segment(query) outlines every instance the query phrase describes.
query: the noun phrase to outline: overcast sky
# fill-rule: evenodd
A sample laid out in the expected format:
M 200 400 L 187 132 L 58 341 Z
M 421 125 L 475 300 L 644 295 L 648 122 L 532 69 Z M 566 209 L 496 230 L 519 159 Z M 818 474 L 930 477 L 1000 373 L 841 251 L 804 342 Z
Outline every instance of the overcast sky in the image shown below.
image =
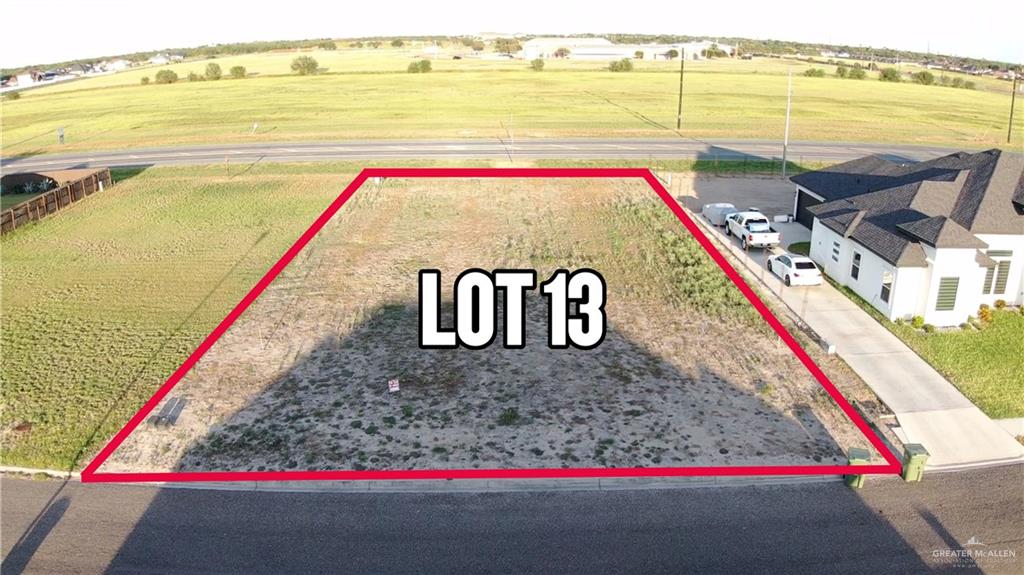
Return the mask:
M 868 0 L 837 2 L 827 0 L 797 1 L 736 0 L 699 2 L 650 0 L 635 2 L 532 0 L 495 1 L 477 0 L 422 0 L 417 2 L 355 1 L 226 2 L 214 0 L 113 1 L 109 0 L 4 0 L 0 14 L 5 26 L 0 38 L 0 65 L 7 67 L 160 49 L 242 41 L 385 35 L 457 35 L 484 32 L 518 32 L 536 34 L 606 33 L 612 32 L 746 37 L 884 47 L 989 58 L 1014 62 L 1024 62 L 1024 42 L 1020 37 L 1024 2 L 1010 0 L 934 1 Z

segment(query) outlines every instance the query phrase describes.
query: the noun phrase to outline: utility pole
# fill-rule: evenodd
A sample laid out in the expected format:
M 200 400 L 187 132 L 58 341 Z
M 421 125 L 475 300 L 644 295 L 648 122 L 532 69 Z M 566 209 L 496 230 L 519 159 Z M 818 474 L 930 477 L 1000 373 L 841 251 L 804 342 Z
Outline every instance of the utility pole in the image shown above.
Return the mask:
M 681 129 L 683 93 L 683 89 L 685 66 L 685 48 L 681 48 L 680 53 L 680 61 L 681 63 L 680 67 L 679 84 L 678 103 L 677 112 L 677 131 Z
M 1018 74 L 1015 73 L 1012 86 L 1011 97 L 1011 102 L 1009 118 L 1009 122 L 1007 136 L 1007 144 L 1011 143 L 1013 123 L 1015 103 L 1015 97 L 1017 90 Z
M 791 107 L 792 85 L 792 72 L 790 69 L 788 76 L 787 99 L 785 125 L 783 146 L 782 169 L 782 176 L 785 180 L 787 173 L 787 157 L 790 122 Z

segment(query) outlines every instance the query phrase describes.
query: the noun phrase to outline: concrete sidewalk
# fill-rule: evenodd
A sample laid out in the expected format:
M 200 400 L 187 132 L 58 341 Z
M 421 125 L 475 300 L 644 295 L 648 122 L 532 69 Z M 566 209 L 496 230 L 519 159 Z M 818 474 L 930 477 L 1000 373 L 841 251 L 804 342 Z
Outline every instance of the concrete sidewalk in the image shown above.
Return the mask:
M 752 250 L 745 254 L 733 238 L 729 238 L 698 216 L 694 216 L 719 244 L 723 245 L 757 277 L 761 278 L 763 286 L 783 300 L 806 324 L 828 342 L 835 345 L 836 352 L 895 414 L 901 426 L 904 443 L 921 443 L 930 453 L 928 469 L 943 470 L 1024 461 L 1024 447 L 1001 426 L 989 418 L 905 344 L 851 300 L 827 283 L 812 287 L 785 287 L 781 279 L 765 271 L 765 261 L 770 253 L 764 250 Z M 785 244 L 810 240 L 810 231 L 798 224 L 774 224 L 780 230 Z

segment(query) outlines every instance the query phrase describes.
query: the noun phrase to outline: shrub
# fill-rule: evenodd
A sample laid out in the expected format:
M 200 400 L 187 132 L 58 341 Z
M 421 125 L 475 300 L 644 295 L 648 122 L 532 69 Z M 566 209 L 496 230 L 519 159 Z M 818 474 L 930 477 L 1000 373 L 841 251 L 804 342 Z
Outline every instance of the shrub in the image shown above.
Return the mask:
M 483 41 L 482 41 L 477 40 L 472 42 L 471 46 L 472 50 L 476 52 L 480 52 L 484 50 L 485 49 L 485 45 Z
M 155 76 L 155 82 L 158 84 L 170 84 L 175 82 L 179 79 L 176 73 L 173 70 L 165 69 L 157 72 Z
M 979 307 L 978 318 L 984 323 L 990 323 L 993 317 L 991 308 L 986 304 L 982 304 L 980 308 Z
M 895 68 L 889 67 L 881 70 L 879 74 L 879 80 L 889 82 L 901 82 L 901 76 L 900 72 Z
M 147 76 L 145 76 L 141 78 L 140 83 L 143 85 L 148 85 L 150 82 L 150 78 Z
M 229 72 L 232 78 L 239 79 L 245 78 L 247 72 L 245 66 L 233 66 Z
M 512 407 L 504 410 L 498 418 L 498 424 L 505 426 L 516 424 L 520 419 L 520 415 L 516 407 Z
M 962 88 L 970 90 L 974 90 L 976 86 L 974 81 L 965 81 Z
M 556 58 L 567 58 L 570 54 L 570 50 L 565 47 L 561 47 L 556 50 L 554 54 Z
M 4 94 L 4 99 L 7 100 L 17 100 L 21 98 L 21 96 L 20 92 L 14 91 L 13 92 L 9 92 L 6 94 Z
M 840 78 L 847 78 L 849 73 L 849 67 L 844 64 L 840 63 L 836 69 L 835 75 Z
M 933 333 L 936 329 L 934 325 L 930 324 L 924 324 L 923 326 L 923 330 L 927 333 Z
M 933 85 L 935 82 L 935 76 L 929 70 L 923 70 L 912 74 L 913 81 L 919 84 L 924 85 Z
M 291 70 L 301 75 L 311 75 L 316 74 L 319 68 L 318 63 L 315 59 L 309 56 L 301 56 L 294 58 L 291 64 Z
M 221 79 L 222 75 L 222 70 L 219 64 L 211 62 L 206 66 L 205 75 L 206 79 L 211 80 L 217 80 Z
M 613 72 L 627 72 L 632 71 L 633 67 L 632 61 L 627 58 L 623 58 L 623 59 L 616 61 L 611 62 L 609 65 L 609 70 Z
M 804 71 L 804 76 L 809 77 L 825 77 L 826 74 L 824 69 L 816 68 L 811 68 Z
M 642 60 L 644 57 L 644 52 L 639 50 L 638 50 L 634 52 L 634 58 L 638 60 Z
M 400 39 L 396 39 L 391 41 L 391 46 L 396 48 L 405 46 L 404 45 L 404 41 Z
M 378 41 L 374 40 L 375 41 L 371 41 L 366 44 L 370 47 L 375 49 L 380 47 L 382 42 Z
M 995 308 L 1000 310 L 1004 309 L 1007 305 L 1006 301 L 1002 299 L 997 299 L 994 303 Z
M 959 325 L 960 329 L 965 331 L 971 329 L 971 327 L 969 323 L 965 322 Z
M 187 79 L 190 82 L 201 81 L 203 78 L 194 72 L 189 72 Z
M 954 77 L 949 83 L 950 86 L 956 88 L 962 88 L 964 84 L 964 79 L 960 77 Z
M 355 48 L 363 48 L 365 44 L 361 41 L 355 41 L 350 43 L 350 47 Z
M 916 329 L 921 329 L 924 324 L 924 318 L 921 316 L 914 316 L 911 321 L 912 327 Z
M 322 50 L 332 51 L 337 49 L 337 46 L 335 42 L 327 40 L 317 43 L 316 47 Z
M 679 57 L 679 51 L 675 49 L 671 49 L 665 53 L 666 57 L 670 60 L 674 59 L 678 57 Z
M 544 67 L 544 60 L 539 58 L 532 60 L 530 64 L 530 68 L 535 71 L 542 71 Z
M 854 67 L 849 70 L 846 77 L 849 79 L 860 80 L 866 78 L 866 72 L 863 68 L 859 67 Z
M 426 59 L 410 63 L 407 69 L 408 73 L 426 73 L 432 71 L 432 66 L 430 60 L 424 60 Z

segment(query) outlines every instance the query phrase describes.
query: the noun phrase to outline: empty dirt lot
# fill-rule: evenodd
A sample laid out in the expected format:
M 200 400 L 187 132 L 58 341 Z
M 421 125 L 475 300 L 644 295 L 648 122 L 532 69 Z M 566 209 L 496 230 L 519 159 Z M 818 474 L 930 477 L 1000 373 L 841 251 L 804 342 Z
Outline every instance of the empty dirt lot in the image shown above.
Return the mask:
M 391 180 L 366 184 L 168 396 L 188 400 L 176 425 L 160 428 L 143 424 L 99 471 L 354 469 L 404 469 L 813 464 L 845 463 L 845 449 L 870 446 L 645 183 L 618 180 Z M 546 344 L 547 312 L 543 298 L 527 298 L 526 349 L 422 350 L 417 345 L 417 271 L 433 267 L 442 271 L 443 325 L 451 325 L 451 289 L 455 276 L 466 268 L 535 268 L 541 281 L 557 268 L 594 268 L 607 279 L 608 336 L 591 351 L 549 349 Z M 870 399 L 861 383 L 843 365 L 812 353 L 847 397 Z M 402 391 L 389 394 L 386 382 L 398 378 Z

